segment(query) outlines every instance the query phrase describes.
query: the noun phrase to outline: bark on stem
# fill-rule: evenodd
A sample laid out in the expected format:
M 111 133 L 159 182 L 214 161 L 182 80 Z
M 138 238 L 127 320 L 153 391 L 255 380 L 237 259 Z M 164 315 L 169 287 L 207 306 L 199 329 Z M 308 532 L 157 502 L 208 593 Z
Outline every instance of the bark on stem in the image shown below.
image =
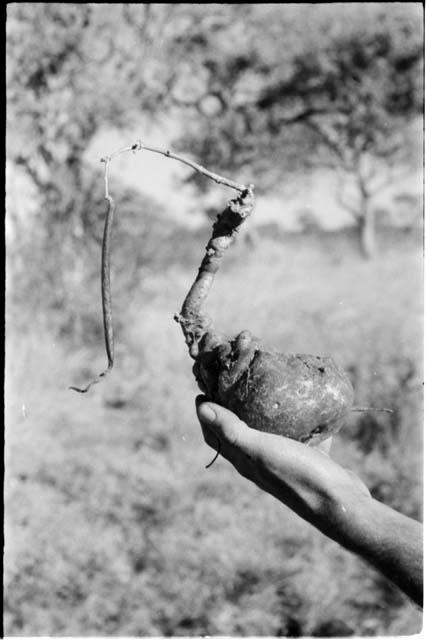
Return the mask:
M 249 185 L 239 196 L 231 200 L 224 211 L 218 217 L 213 226 L 213 232 L 206 248 L 206 252 L 198 272 L 197 276 L 186 297 L 180 313 L 175 316 L 175 320 L 180 324 L 192 358 L 196 359 L 199 351 L 198 344 L 207 331 L 213 332 L 212 321 L 204 310 L 205 301 L 210 290 L 216 274 L 221 264 L 225 252 L 232 242 L 242 223 L 252 212 L 254 204 L 254 185 Z

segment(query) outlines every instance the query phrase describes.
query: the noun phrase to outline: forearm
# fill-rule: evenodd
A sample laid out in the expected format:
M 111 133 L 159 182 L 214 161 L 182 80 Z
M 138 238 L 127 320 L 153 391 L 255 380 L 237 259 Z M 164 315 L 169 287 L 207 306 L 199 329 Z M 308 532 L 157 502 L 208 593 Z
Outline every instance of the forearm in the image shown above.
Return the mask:
M 363 496 L 356 500 L 342 500 L 336 505 L 333 525 L 325 533 L 348 549 L 366 560 L 393 582 L 421 607 L 423 603 L 423 546 L 422 524 L 395 511 L 383 504 L 368 496 Z
M 367 561 L 392 581 L 418 604 L 422 605 L 423 594 L 422 541 L 422 525 L 374 500 L 361 480 L 330 459 L 325 453 L 282 436 L 251 430 L 233 414 L 219 405 L 207 402 L 200 402 L 197 409 L 206 442 L 214 448 L 220 447 L 220 452 L 242 475 L 273 496 L 329 537 Z

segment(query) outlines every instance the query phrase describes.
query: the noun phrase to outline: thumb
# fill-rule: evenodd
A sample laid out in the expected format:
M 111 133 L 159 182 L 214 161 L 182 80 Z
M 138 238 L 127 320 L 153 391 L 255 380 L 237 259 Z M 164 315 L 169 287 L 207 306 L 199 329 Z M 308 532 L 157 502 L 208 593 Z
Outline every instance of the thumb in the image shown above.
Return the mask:
M 202 427 L 206 443 L 215 448 L 216 448 L 218 439 L 222 445 L 240 448 L 246 451 L 250 446 L 254 432 L 232 412 L 215 403 L 209 402 L 204 402 L 202 397 L 199 401 L 197 397 L 197 415 Z

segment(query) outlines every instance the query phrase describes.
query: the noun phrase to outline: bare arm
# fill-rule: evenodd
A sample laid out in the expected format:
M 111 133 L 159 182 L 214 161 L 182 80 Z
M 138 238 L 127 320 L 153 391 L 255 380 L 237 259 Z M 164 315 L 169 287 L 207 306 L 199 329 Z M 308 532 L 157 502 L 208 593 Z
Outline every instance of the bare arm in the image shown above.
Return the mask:
M 366 498 L 362 500 L 352 502 L 344 517 L 340 519 L 338 527 L 338 535 L 334 539 L 348 549 L 366 560 L 393 582 L 412 599 L 419 605 L 423 606 L 423 571 L 422 524 L 396 511 L 372 498 Z
M 216 449 L 220 446 L 220 453 L 236 468 L 239 473 L 275 497 L 317 528 L 323 533 L 370 563 L 392 581 L 420 606 L 423 602 L 422 535 L 422 525 L 382 504 L 371 497 L 367 488 L 360 479 L 330 459 L 323 451 L 280 436 L 260 432 L 249 428 L 231 412 L 200 397 L 197 401 L 197 412 L 207 444 Z

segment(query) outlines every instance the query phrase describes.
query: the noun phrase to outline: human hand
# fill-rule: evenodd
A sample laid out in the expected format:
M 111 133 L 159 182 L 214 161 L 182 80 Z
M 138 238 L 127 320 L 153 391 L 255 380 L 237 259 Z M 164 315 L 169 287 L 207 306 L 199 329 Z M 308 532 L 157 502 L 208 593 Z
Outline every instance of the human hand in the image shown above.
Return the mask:
M 328 457 L 329 441 L 323 442 L 315 448 L 281 436 L 262 432 L 250 428 L 230 411 L 199 396 L 196 401 L 198 415 L 206 443 L 222 455 L 245 477 L 292 509 L 297 514 L 312 524 L 326 535 L 361 557 L 381 572 L 421 606 L 423 601 L 422 539 L 422 525 L 372 498 L 367 488 L 356 475 L 340 466 Z
M 241 475 L 253 482 L 260 488 L 274 496 L 300 516 L 315 526 L 328 536 L 336 540 L 336 525 L 353 503 L 371 499 L 368 489 L 356 475 L 342 467 L 329 458 L 328 454 L 332 438 L 315 447 L 309 446 L 288 438 L 251 429 L 232 412 L 199 396 L 196 401 L 197 413 L 206 443 L 218 452 L 232 464 Z

